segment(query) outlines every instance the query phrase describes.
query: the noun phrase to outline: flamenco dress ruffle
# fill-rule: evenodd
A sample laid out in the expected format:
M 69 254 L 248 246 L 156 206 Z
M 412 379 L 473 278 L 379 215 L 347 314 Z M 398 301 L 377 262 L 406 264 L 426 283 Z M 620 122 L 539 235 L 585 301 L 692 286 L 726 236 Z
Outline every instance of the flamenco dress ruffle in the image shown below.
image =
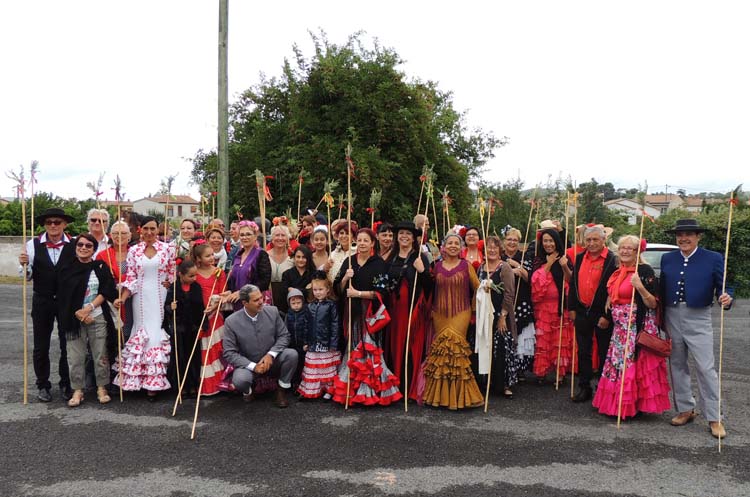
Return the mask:
M 542 269 L 534 272 L 532 276 L 532 294 L 534 309 L 536 338 L 533 365 L 533 373 L 539 377 L 543 377 L 552 371 L 556 371 L 559 349 L 560 363 L 560 373 L 561 377 L 567 374 L 571 370 L 572 342 L 574 335 L 573 323 L 563 314 L 562 339 L 560 341 L 560 315 L 558 311 L 560 303 L 560 297 L 551 274 Z
M 437 407 L 446 407 L 452 410 L 481 406 L 484 400 L 472 372 L 470 359 L 471 349 L 465 336 L 452 327 L 449 323 L 456 321 L 456 327 L 460 329 L 467 329 L 471 311 L 464 311 L 455 316 L 448 318 L 435 314 L 433 316 L 436 331 L 439 330 L 433 342 L 424 368 L 425 386 L 423 397 L 424 403 Z
M 363 339 L 359 341 L 351 352 L 347 361 L 341 368 L 334 381 L 332 396 L 334 401 L 346 405 L 347 391 L 349 394 L 349 404 L 376 405 L 386 406 L 399 400 L 403 397 L 399 390 L 399 379 L 393 375 L 384 362 L 383 351 L 366 331 L 362 331 Z M 358 329 L 353 329 L 354 337 L 360 334 Z M 359 329 L 361 323 L 352 323 Z
M 633 321 L 629 339 L 627 367 L 624 385 L 621 417 L 625 418 L 632 417 L 639 412 L 660 414 L 670 409 L 669 386 L 667 379 L 666 359 L 641 348 L 635 351 L 636 329 Z M 615 304 L 611 310 L 615 327 L 600 381 L 592 404 L 602 415 L 617 416 L 623 366 L 629 304 Z M 649 311 L 644 318 L 643 331 L 655 335 L 658 331 L 653 313 Z
M 308 398 L 318 398 L 327 393 L 331 393 L 333 389 L 333 384 L 337 374 L 338 367 L 341 363 L 341 353 L 338 351 L 319 352 L 309 351 L 305 355 L 305 361 L 300 384 L 296 391 L 303 397 Z
M 171 348 L 169 336 L 161 329 L 161 340 L 157 346 L 147 347 L 149 343 L 149 337 L 144 328 L 140 327 L 132 333 L 122 350 L 122 369 L 118 363 L 113 364 L 113 369 L 118 373 L 113 382 L 127 391 L 136 391 L 142 389 L 155 391 L 168 390 L 171 386 L 167 378 L 167 368 L 169 363 Z

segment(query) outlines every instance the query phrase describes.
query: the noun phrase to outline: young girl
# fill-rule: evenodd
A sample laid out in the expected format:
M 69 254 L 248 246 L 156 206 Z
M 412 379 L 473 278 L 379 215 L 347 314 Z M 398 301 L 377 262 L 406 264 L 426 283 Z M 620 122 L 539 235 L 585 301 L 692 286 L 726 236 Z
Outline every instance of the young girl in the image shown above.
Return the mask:
M 201 364 L 198 356 L 194 355 L 190 364 L 186 365 L 196 339 L 202 319 L 204 306 L 201 286 L 195 281 L 198 273 L 195 263 L 190 260 L 184 260 L 178 267 L 178 281 L 175 293 L 173 285 L 169 287 L 165 304 L 165 329 L 173 327 L 173 310 L 176 310 L 176 330 L 172 330 L 172 336 L 177 335 L 177 344 L 180 363 L 180 375 L 185 377 L 184 392 L 183 397 L 195 396 L 199 385 Z M 179 383 L 183 379 L 174 377 L 176 382 L 170 381 L 175 388 L 179 388 Z M 176 376 L 177 371 L 173 369 Z
M 313 302 L 308 305 L 310 324 L 304 347 L 306 352 L 302 380 L 297 391 L 304 398 L 319 398 L 322 394 L 325 399 L 331 399 L 330 391 L 337 373 L 337 368 L 341 361 L 341 353 L 338 346 L 339 326 L 339 318 L 336 303 L 331 300 L 332 290 L 332 285 L 325 272 L 318 271 L 313 275 L 312 284 Z
M 206 316 L 204 329 L 199 331 L 201 340 L 201 365 L 207 365 L 202 370 L 203 379 L 202 395 L 213 395 L 219 392 L 219 384 L 221 380 L 224 368 L 221 359 L 223 351 L 222 342 L 222 329 L 224 322 L 222 314 L 217 310 Z M 196 281 L 201 287 L 204 307 L 208 307 L 209 303 L 215 304 L 219 296 L 228 296 L 230 292 L 226 291 L 226 274 L 215 266 L 214 251 L 208 243 L 197 243 L 193 248 L 193 259 L 197 268 Z M 212 339 L 211 337 L 211 329 L 215 329 Z M 208 359 L 206 363 L 206 355 L 208 355 Z

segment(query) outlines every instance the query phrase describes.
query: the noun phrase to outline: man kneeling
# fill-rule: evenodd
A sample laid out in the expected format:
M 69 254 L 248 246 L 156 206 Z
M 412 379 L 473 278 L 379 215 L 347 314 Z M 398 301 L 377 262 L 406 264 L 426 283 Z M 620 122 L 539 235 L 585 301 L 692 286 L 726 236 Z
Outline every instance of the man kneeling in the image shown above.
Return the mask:
M 291 382 L 298 363 L 298 354 L 296 350 L 287 347 L 290 342 L 290 335 L 276 307 L 263 305 L 263 294 L 257 286 L 247 284 L 239 290 L 239 298 L 244 307 L 227 318 L 224 324 L 223 358 L 235 367 L 231 382 L 237 390 L 243 393 L 245 400 L 251 400 L 253 382 L 257 376 L 267 374 L 278 378 L 279 387 L 276 392 L 275 402 L 278 407 L 287 407 L 286 390 L 291 388 Z

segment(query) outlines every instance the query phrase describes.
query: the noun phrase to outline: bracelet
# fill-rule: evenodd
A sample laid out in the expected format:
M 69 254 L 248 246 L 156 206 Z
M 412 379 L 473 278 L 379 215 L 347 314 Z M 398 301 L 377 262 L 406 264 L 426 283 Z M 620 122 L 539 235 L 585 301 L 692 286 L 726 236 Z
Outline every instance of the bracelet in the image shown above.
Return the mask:
M 94 311 L 96 308 L 93 303 L 90 302 L 88 305 L 90 306 L 92 311 Z
M 361 298 L 362 296 L 362 291 L 358 291 L 358 298 Z

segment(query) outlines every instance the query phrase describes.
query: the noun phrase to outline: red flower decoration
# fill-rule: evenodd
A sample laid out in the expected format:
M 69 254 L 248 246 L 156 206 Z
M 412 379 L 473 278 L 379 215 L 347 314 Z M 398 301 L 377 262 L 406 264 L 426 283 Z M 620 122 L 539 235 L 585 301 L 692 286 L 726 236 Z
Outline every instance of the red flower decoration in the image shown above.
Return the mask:
M 647 247 L 647 240 L 644 238 L 642 238 L 640 242 L 640 250 L 641 252 L 645 252 Z

